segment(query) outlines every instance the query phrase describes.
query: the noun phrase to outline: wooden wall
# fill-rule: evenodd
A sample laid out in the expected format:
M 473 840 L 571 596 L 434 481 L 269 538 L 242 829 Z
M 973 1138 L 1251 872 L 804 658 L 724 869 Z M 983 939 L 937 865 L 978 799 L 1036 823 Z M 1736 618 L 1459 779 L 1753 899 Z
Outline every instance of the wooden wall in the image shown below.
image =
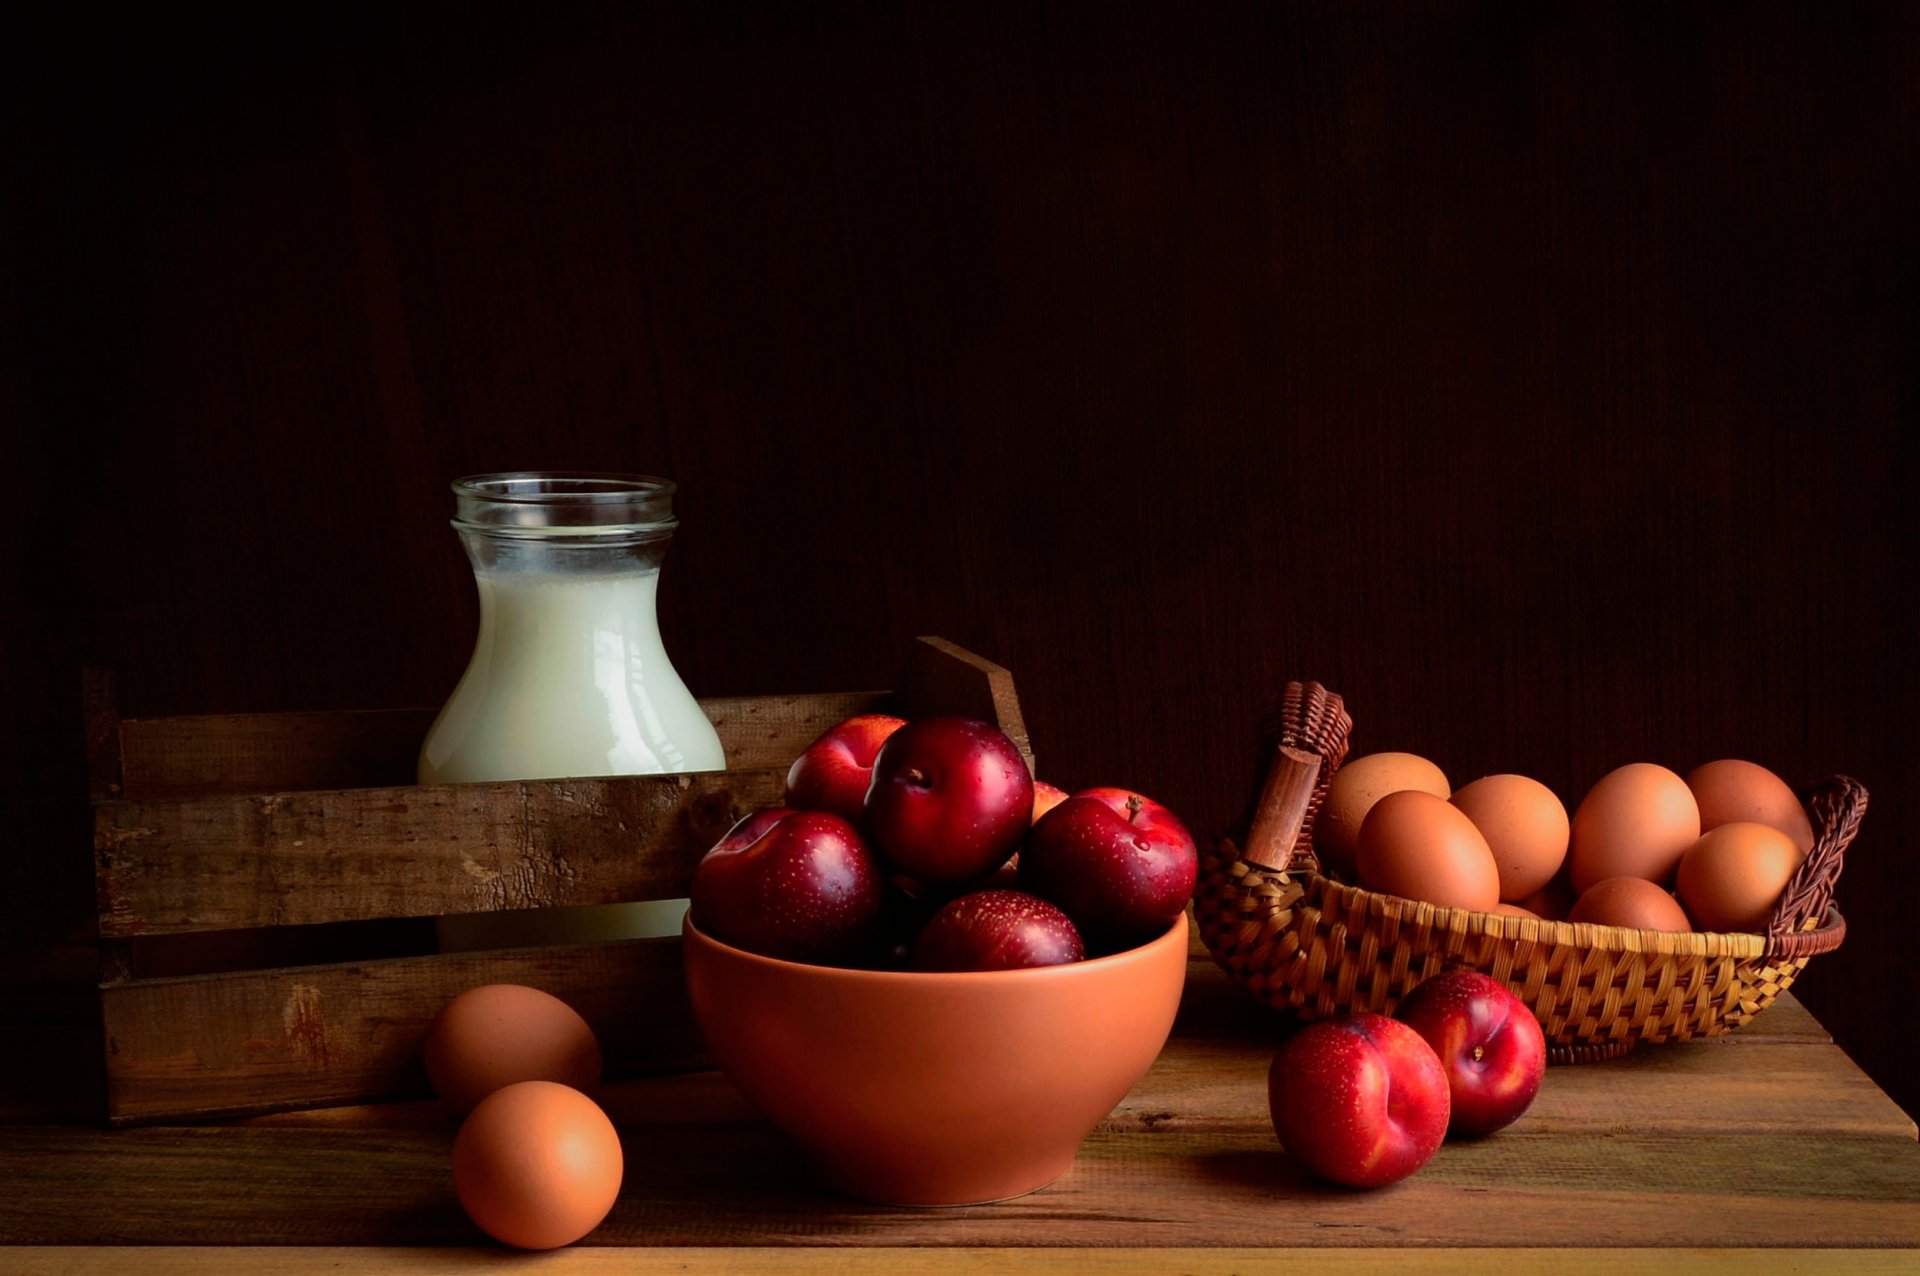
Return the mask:
M 662 606 L 675 662 L 703 695 L 884 686 L 911 635 L 941 633 L 1013 668 L 1047 779 L 1138 786 L 1217 833 L 1245 794 L 1256 717 L 1289 677 L 1319 677 L 1350 698 L 1360 748 L 1421 751 L 1461 782 L 1494 769 L 1533 773 L 1570 800 L 1617 763 L 1749 756 L 1798 781 L 1845 770 L 1874 798 L 1839 892 L 1853 930 L 1797 990 L 1909 1111 L 1920 1101 L 1903 1045 L 1917 958 L 1913 541 L 1920 24 L 1909 5 L 1316 4 L 533 6 L 483 17 L 453 5 L 156 10 L 121 21 L 29 16 L 7 52 L 0 274 L 0 411 L 27 441 L 6 499 L 8 763 L 16 935 L 58 928 L 88 906 L 77 670 L 89 660 L 117 664 L 129 714 L 436 704 L 462 669 L 476 619 L 470 576 L 447 524 L 450 478 L 487 469 L 580 467 L 666 473 L 685 486 Z

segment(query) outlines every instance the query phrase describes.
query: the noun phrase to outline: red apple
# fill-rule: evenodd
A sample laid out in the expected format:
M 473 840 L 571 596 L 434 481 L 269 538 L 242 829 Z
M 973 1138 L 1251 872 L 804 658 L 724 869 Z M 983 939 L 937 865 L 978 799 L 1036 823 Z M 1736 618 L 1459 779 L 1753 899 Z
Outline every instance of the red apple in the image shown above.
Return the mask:
M 1020 888 L 1050 900 L 1063 909 L 1090 942 L 1103 947 L 1141 943 L 1163 932 L 1188 904 L 1197 882 L 1198 858 L 1194 838 L 1166 807 L 1126 789 L 1102 787 L 1083 790 L 1055 807 L 1031 828 L 1020 856 Z
M 902 718 L 881 714 L 867 714 L 845 719 L 821 735 L 792 762 L 786 781 L 786 806 L 797 809 L 828 811 L 858 825 L 861 820 L 873 763 L 883 743 L 906 722 Z
M 1546 1047 L 1542 1027 L 1528 1006 L 1503 984 L 1480 972 L 1460 969 L 1442 973 L 1418 985 L 1397 1006 L 1395 1017 L 1415 1030 L 1436 1052 L 1447 1075 L 1451 1096 L 1450 1134 L 1469 1136 L 1487 1135 L 1510 1124 L 1528 1108 L 1540 1088 L 1546 1065 Z
M 1006 861 L 984 877 L 954 888 L 959 895 L 987 889 L 1019 890 L 1019 869 L 1020 853 L 1017 849 Z M 1036 824 L 1043 815 L 1068 797 L 1066 792 L 1051 784 L 1036 780 L 1034 784 L 1034 808 L 1032 820 Z
M 955 886 L 984 876 L 1005 862 L 1030 827 L 1034 784 L 1025 762 L 1012 742 L 992 724 L 968 718 L 934 717 L 912 721 L 892 734 L 879 749 L 865 801 L 864 828 L 877 849 L 902 873 L 930 886 Z
M 1272 1125 L 1286 1151 L 1318 1177 L 1353 1187 L 1376 1188 L 1401 1180 L 1424 1166 L 1444 1140 L 1449 1122 L 1450 1098 L 1447 1075 L 1431 1046 L 1408 1025 L 1379 1014 L 1363 1013 L 1312 1022 L 1286 1040 L 1275 1054 L 1268 1076 Z
M 914 947 L 913 968 L 922 971 L 978 971 L 1057 965 L 1083 960 L 1084 944 L 1066 913 L 1046 901 L 1017 890 L 984 890 L 956 898 L 939 910 L 922 929 Z
M 1036 780 L 1034 784 L 1034 800 L 1032 820 L 1037 823 L 1046 813 L 1067 799 L 1068 793 L 1055 785 L 1045 782 Z
M 827 963 L 850 959 L 878 930 L 885 899 L 885 879 L 881 865 L 851 823 L 831 813 L 772 808 L 756 812 L 737 822 L 699 862 L 692 881 L 690 908 L 698 926 L 714 938 L 761 955 L 804 962 Z

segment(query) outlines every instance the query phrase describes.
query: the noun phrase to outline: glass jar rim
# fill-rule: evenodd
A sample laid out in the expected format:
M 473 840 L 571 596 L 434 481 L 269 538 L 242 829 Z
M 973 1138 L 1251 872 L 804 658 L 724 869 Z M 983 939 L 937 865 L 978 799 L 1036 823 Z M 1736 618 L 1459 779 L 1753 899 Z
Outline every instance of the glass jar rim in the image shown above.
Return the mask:
M 649 475 L 585 471 L 510 471 L 466 476 L 451 483 L 457 504 L 453 526 L 462 531 L 518 539 L 573 539 L 633 542 L 667 538 L 678 525 L 671 501 L 678 485 L 670 479 Z

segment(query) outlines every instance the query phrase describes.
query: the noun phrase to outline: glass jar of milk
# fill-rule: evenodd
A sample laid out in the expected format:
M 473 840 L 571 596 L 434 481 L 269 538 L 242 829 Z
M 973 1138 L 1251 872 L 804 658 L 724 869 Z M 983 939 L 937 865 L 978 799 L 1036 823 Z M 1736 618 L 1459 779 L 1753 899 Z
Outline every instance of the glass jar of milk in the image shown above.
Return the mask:
M 672 507 L 675 483 L 649 476 L 521 472 L 474 476 L 454 482 L 456 528 L 473 568 L 479 597 L 479 631 L 470 664 L 431 728 L 418 757 L 418 778 L 422 784 L 723 770 L 726 762 L 718 735 L 667 657 L 657 621 L 656 598 L 663 555 L 677 524 Z M 438 922 L 443 951 L 677 934 L 685 900 L 445 917 Z

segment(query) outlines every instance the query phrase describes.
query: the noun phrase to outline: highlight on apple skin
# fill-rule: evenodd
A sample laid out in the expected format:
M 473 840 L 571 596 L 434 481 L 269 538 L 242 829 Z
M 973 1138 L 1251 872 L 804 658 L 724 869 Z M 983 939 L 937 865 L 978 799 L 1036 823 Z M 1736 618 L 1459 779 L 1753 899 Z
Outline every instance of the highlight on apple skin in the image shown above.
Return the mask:
M 1020 888 L 1053 901 L 1069 915 L 1092 947 L 1104 951 L 1134 945 L 1164 931 L 1189 902 L 1198 880 L 1198 855 L 1193 836 L 1168 808 L 1129 789 L 1098 787 L 1079 791 L 1051 810 L 1032 827 L 1020 854 Z
M 875 757 L 887 739 L 907 721 L 887 714 L 862 714 L 843 720 L 820 735 L 792 761 L 786 779 L 785 805 L 794 809 L 828 811 L 856 825 L 861 821 Z
M 743 817 L 700 859 L 691 882 L 690 908 L 699 927 L 714 938 L 750 952 L 788 960 L 827 963 L 850 960 L 872 940 L 880 925 L 887 894 L 883 867 L 852 824 L 832 813 L 768 808 Z
M 1006 970 L 1066 964 L 1082 960 L 1086 954 L 1082 938 L 1065 913 L 1049 902 L 1017 890 L 987 889 L 964 895 L 943 906 L 920 931 L 913 949 L 913 969 L 923 971 L 973 971 Z
M 1279 1047 L 1269 1068 L 1269 1100 L 1272 1125 L 1286 1152 L 1319 1178 L 1357 1188 L 1379 1188 L 1401 1180 L 1423 1167 L 1443 1143 L 1451 1114 L 1448 1079 L 1439 1059 L 1427 1042 L 1408 1025 L 1379 1014 L 1361 1013 L 1316 1021 L 1299 1030 Z
M 1540 1088 L 1546 1067 L 1546 1047 L 1543 1029 L 1531 1009 L 1502 983 L 1479 971 L 1460 969 L 1440 973 L 1416 986 L 1397 1006 L 1394 1017 L 1414 1029 L 1432 1046 L 1448 1076 L 1451 1101 L 1450 1136 L 1486 1136 L 1514 1122 L 1529 1108 Z
M 957 886 L 985 876 L 1007 861 L 1032 825 L 1033 780 L 1025 760 L 1008 737 L 988 722 L 965 718 L 931 717 L 913 720 L 890 735 L 877 754 L 864 804 L 862 828 L 877 850 L 899 872 L 930 886 Z

